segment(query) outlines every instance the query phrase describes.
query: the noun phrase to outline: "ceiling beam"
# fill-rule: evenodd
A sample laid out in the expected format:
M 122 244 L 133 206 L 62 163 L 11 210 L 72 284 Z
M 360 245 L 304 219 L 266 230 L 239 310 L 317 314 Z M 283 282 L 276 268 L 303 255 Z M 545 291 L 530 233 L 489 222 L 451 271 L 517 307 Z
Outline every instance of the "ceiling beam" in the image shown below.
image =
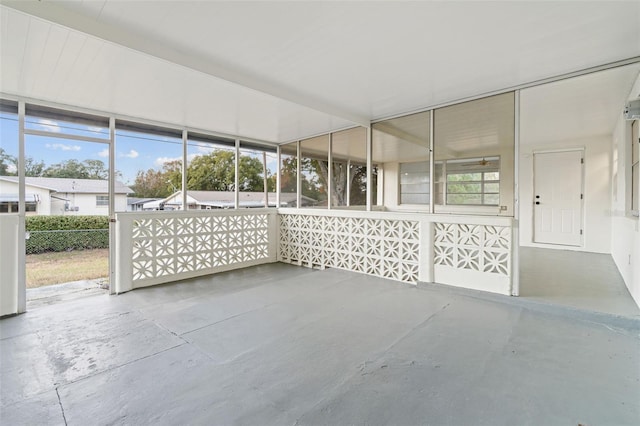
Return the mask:
M 172 48 L 162 43 L 158 43 L 134 32 L 111 26 L 64 8 L 51 2 L 3 0 L 2 5 L 27 14 L 83 33 L 163 60 L 234 84 L 332 116 L 346 120 L 365 127 L 370 126 L 370 118 L 347 110 L 319 99 L 314 99 L 306 95 L 295 92 L 284 86 L 270 83 L 240 71 L 228 69 L 213 62 Z
M 424 147 L 428 148 L 429 144 L 429 140 L 424 140 L 417 136 L 399 128 L 388 122 L 377 122 L 374 129 L 385 133 L 395 137 L 402 140 Z

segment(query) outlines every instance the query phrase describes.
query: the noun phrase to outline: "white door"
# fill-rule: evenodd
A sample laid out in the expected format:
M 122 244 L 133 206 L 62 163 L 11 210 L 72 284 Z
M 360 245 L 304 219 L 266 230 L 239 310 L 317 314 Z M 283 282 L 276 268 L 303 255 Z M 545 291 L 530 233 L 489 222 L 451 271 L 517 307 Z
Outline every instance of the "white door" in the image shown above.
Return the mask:
M 559 152 L 534 153 L 534 242 L 541 243 L 575 246 L 582 246 L 582 184 L 583 150 Z

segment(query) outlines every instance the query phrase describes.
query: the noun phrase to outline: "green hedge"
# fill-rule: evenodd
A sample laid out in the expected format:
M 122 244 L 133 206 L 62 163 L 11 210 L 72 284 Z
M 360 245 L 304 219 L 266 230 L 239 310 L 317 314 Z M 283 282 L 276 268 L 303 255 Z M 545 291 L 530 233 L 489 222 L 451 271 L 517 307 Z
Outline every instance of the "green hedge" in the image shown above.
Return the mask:
M 26 242 L 26 254 L 33 254 L 51 251 L 55 252 L 101 248 L 108 248 L 109 242 L 108 223 L 108 217 L 104 216 L 31 216 L 26 218 L 26 229 L 29 233 L 29 238 Z
M 26 219 L 26 231 L 33 231 L 66 230 L 108 229 L 109 225 L 109 220 L 107 216 L 28 216 Z

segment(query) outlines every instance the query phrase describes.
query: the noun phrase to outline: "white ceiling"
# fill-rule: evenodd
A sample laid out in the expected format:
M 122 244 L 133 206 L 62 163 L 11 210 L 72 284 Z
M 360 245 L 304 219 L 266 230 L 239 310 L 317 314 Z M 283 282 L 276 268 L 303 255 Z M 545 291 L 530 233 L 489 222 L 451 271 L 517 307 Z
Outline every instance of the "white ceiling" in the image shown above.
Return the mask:
M 3 93 L 183 126 L 276 142 L 292 140 L 381 118 L 473 96 L 640 55 L 640 2 L 493 2 L 473 1 L 451 2 L 324 2 L 114 1 L 3 1 L 0 10 L 0 89 Z
M 634 83 L 640 72 L 640 63 L 638 63 L 526 89 L 520 92 L 520 144 L 536 144 L 570 140 L 577 140 L 590 137 L 611 135 Z

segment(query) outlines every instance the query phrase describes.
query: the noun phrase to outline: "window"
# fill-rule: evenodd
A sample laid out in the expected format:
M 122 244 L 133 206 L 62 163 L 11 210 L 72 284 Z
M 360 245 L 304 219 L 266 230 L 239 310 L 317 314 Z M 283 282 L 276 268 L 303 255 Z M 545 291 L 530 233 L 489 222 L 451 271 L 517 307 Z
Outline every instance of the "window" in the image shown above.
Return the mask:
M 445 163 L 446 177 L 446 205 L 480 205 L 495 206 L 499 205 L 500 197 L 500 183 L 499 158 L 482 158 L 458 160 L 450 160 Z
M 428 161 L 420 161 L 422 162 L 404 163 L 400 163 L 399 169 L 400 171 L 400 204 L 429 204 L 430 192 L 430 174 Z
M 0 204 L 0 213 L 18 213 L 18 201 L 10 202 L 2 201 Z M 37 212 L 37 202 L 25 202 L 25 212 Z
M 631 187 L 631 208 L 633 216 L 639 216 L 640 214 L 639 208 L 640 200 L 640 165 L 639 161 L 640 141 L 639 120 L 635 120 L 632 124 L 631 157 L 631 174 L 632 178 Z
M 240 141 L 240 148 L 239 171 L 239 191 L 240 189 L 239 204 L 239 208 L 262 207 L 276 207 L 276 185 L 277 151 L 275 147 Z
M 430 199 L 430 176 L 431 110 L 420 113 L 404 116 L 378 122 L 372 125 L 372 154 L 373 168 L 372 172 L 373 188 L 372 205 L 382 204 L 386 207 L 393 208 L 403 205 L 429 205 Z
M 118 180 L 135 192 L 129 196 L 140 199 L 139 210 L 147 211 L 172 210 L 181 205 L 177 203 L 174 207 L 164 205 L 162 201 L 181 190 L 182 182 L 182 153 L 183 149 L 182 132 L 178 130 L 120 120 L 116 120 L 115 143 L 115 167 L 120 176 Z M 123 211 L 127 206 L 116 202 L 115 211 Z
M 108 206 L 109 202 L 109 197 L 107 196 L 98 195 L 97 197 L 96 195 L 96 206 Z
M 301 154 L 300 158 L 301 166 L 301 174 L 300 181 L 302 186 L 301 191 L 302 198 L 301 203 L 301 207 L 305 207 L 326 208 L 329 202 L 328 193 L 328 175 L 329 167 L 328 162 L 329 134 L 317 137 L 308 139 L 301 141 Z
M 440 213 L 469 211 L 487 213 L 495 213 L 508 216 L 513 215 L 514 196 L 515 97 L 513 92 L 503 94 L 436 109 L 434 113 L 434 154 L 435 158 L 434 211 Z M 480 206 L 497 207 L 497 209 L 473 209 Z
M 367 202 L 366 193 L 367 182 L 366 131 L 362 126 L 338 132 L 332 134 L 332 160 L 331 203 L 332 207 L 359 206 L 365 206 Z
M 280 207 L 293 207 L 297 206 L 297 142 L 282 145 L 280 152 Z

